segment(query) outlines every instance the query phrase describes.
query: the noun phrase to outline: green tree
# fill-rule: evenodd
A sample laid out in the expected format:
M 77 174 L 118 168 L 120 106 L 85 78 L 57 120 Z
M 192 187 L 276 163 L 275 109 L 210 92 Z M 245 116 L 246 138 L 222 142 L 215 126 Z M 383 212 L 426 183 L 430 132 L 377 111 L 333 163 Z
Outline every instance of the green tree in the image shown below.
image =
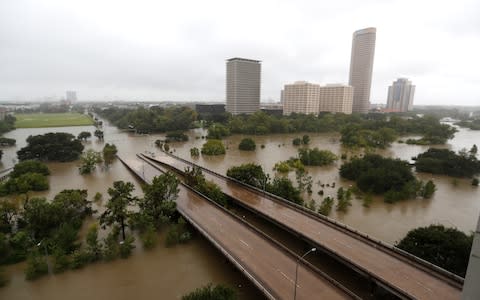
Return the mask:
M 256 145 L 253 139 L 249 138 L 245 138 L 243 139 L 242 139 L 238 147 L 240 149 L 238 150 L 249 151 L 253 151 L 256 149 Z
M 234 166 L 228 169 L 226 175 L 239 181 L 252 186 L 256 187 L 260 189 L 264 189 L 267 182 L 267 176 L 264 172 L 262 167 L 259 165 L 251 163 L 243 164 L 239 166 Z
M 46 176 L 51 174 L 46 164 L 42 162 L 34 160 L 26 160 L 18 163 L 14 166 L 13 170 L 10 174 L 11 179 L 12 178 L 17 178 L 22 175 L 28 173 L 36 173 L 41 174 Z
M 104 138 L 104 132 L 102 130 L 98 129 L 96 129 L 94 133 L 94 136 L 98 138 L 99 140 L 103 140 Z
M 334 199 L 330 197 L 325 197 L 322 201 L 320 207 L 319 205 L 318 213 L 322 214 L 322 215 L 326 216 L 330 215 L 331 212 L 333 207 L 334 201 Z
M 472 186 L 479 186 L 479 179 L 477 178 L 473 178 L 472 181 Z
M 230 130 L 225 126 L 221 124 L 215 123 L 208 128 L 208 132 L 207 137 L 209 139 L 216 139 L 218 140 L 229 135 L 230 135 Z
M 475 175 L 480 173 L 480 162 L 474 155 L 468 155 L 466 151 L 461 152 L 457 154 L 454 152 L 447 149 L 440 149 L 430 148 L 425 152 L 418 155 L 416 159 L 415 166 L 417 171 L 438 174 L 443 174 L 456 177 L 472 177 Z
M 81 131 L 83 132 L 80 132 L 77 138 L 80 140 L 86 141 L 86 140 L 92 136 L 92 134 L 91 133 L 86 131 Z
M 201 153 L 207 155 L 221 155 L 226 153 L 225 147 L 224 146 L 221 140 L 216 140 L 212 139 L 210 140 L 209 140 L 202 146 Z
M 295 138 L 294 140 L 293 138 L 292 144 L 296 146 L 297 146 L 301 145 L 302 141 L 303 140 L 299 138 Z
M 104 229 L 106 225 L 118 224 L 120 226 L 122 234 L 122 238 L 125 242 L 125 227 L 127 226 L 127 222 L 129 218 L 132 213 L 128 207 L 137 202 L 137 198 L 131 195 L 134 189 L 134 185 L 130 182 L 116 181 L 113 184 L 113 188 L 109 188 L 108 191 L 110 198 L 106 206 L 106 210 L 102 214 L 100 218 L 100 223 Z
M 396 246 L 401 249 L 432 263 L 458 275 L 464 277 L 466 272 L 473 240 L 473 235 L 468 236 L 462 232 L 454 228 L 447 228 L 442 225 L 429 225 L 431 226 L 417 228 L 410 231 L 407 234 Z
M 93 223 L 89 228 L 86 237 L 87 248 L 86 250 L 88 254 L 90 262 L 94 262 L 100 260 L 102 257 L 102 253 L 103 251 L 102 246 L 99 242 L 98 237 L 98 227 L 96 223 Z
M 97 164 L 102 162 L 102 157 L 100 153 L 93 150 L 94 149 L 89 149 L 81 155 L 80 159 L 81 163 L 81 165 L 79 168 L 80 173 L 83 174 L 89 174 L 94 170 L 95 170 Z
M 198 157 L 200 153 L 199 149 L 196 147 L 194 147 L 190 149 L 190 153 L 192 157 Z
M 221 284 L 214 286 L 211 283 L 203 287 L 198 288 L 192 292 L 182 296 L 182 300 L 233 300 L 237 299 L 236 291 L 232 288 Z
M 103 159 L 106 166 L 108 168 L 112 163 L 116 157 L 117 151 L 118 153 L 117 147 L 113 144 L 106 143 L 104 147 L 102 153 L 103 151 Z
M 8 199 L 2 199 L 4 200 L 0 200 L 0 232 L 9 233 L 10 233 L 18 218 L 19 211 L 18 208 L 17 204 L 13 201 Z
M 139 205 L 141 213 L 149 215 L 154 222 L 156 227 L 158 228 L 163 224 L 169 221 L 175 212 L 176 210 L 176 204 L 175 200 L 177 199 L 179 191 L 178 187 L 179 181 L 173 173 L 167 171 L 167 173 L 154 177 L 151 184 L 148 184 L 143 187 L 144 194 L 144 198 L 139 200 Z
M 29 160 L 35 160 L 58 161 L 63 162 L 77 160 L 84 148 L 80 141 L 71 134 L 67 133 L 55 132 L 57 133 L 48 133 L 43 135 L 29 136 L 27 139 L 27 146 L 21 149 L 16 153 L 20 161 Z
M 308 135 L 303 135 L 302 139 L 302 143 L 305 145 L 308 145 L 310 142 L 310 136 Z
M 47 258 L 45 257 L 40 256 L 40 254 L 36 251 L 34 251 L 29 257 L 27 261 L 27 267 L 25 271 L 26 279 L 29 280 L 33 280 L 44 275 L 48 273 L 48 269 Z
M 303 200 L 300 194 L 301 194 L 300 190 L 294 187 L 292 181 L 285 177 L 276 177 L 271 183 L 267 185 L 267 191 L 294 203 L 299 204 L 303 204 Z
M 321 166 L 331 164 L 339 158 L 329 150 L 320 150 L 317 148 L 311 149 L 303 148 L 298 150 L 299 154 L 300 161 L 305 165 L 310 166 Z
M 436 187 L 433 181 L 429 180 L 422 188 L 420 194 L 422 197 L 427 199 L 432 197 L 436 189 Z

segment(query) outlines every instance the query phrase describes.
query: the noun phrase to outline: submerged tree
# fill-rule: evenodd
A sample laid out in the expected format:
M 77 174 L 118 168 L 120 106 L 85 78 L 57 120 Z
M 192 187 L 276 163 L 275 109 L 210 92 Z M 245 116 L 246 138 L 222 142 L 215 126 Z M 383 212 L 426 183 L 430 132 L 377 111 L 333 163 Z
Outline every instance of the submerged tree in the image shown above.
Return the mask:
M 152 183 L 144 186 L 144 198 L 139 200 L 140 211 L 145 214 L 151 217 L 157 228 L 172 217 L 176 209 L 176 203 L 175 201 L 178 196 L 179 189 L 178 188 L 179 181 L 175 175 L 170 172 L 164 174 L 153 178 Z
M 89 149 L 81 155 L 80 159 L 81 163 L 81 165 L 79 168 L 80 173 L 83 174 L 88 174 L 95 170 L 97 164 L 102 162 L 102 158 L 100 152 L 97 152 L 92 149 Z
M 107 225 L 118 224 L 122 232 L 122 238 L 124 241 L 126 237 L 125 232 L 125 227 L 127 226 L 127 222 L 129 218 L 132 213 L 129 209 L 130 205 L 137 201 L 137 197 L 131 196 L 134 189 L 134 185 L 130 182 L 118 181 L 113 182 L 113 188 L 108 188 L 108 193 L 111 197 L 106 205 L 106 209 L 99 219 L 103 229 Z
M 104 147 L 102 153 L 103 151 L 103 159 L 106 167 L 108 168 L 111 164 L 115 158 L 118 151 L 116 146 L 113 144 L 106 143 Z

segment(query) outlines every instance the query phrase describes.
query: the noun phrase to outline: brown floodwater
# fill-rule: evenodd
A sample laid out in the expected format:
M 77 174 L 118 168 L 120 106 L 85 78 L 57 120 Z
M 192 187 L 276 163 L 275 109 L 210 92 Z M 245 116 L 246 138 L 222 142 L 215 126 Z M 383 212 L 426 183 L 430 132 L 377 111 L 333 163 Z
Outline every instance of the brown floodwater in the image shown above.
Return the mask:
M 102 299 L 109 298 L 130 299 L 134 297 L 141 299 L 174 299 L 189 291 L 208 282 L 224 282 L 234 285 L 241 285 L 241 299 L 252 299 L 261 298 L 259 292 L 210 245 L 200 235 L 188 243 L 172 248 L 166 248 L 160 245 L 150 252 L 143 252 L 139 246 L 131 258 L 108 263 L 95 264 L 78 271 L 70 271 L 63 274 L 42 278 L 34 282 L 26 282 L 23 278 L 23 264 L 18 264 L 7 268 L 12 280 L 7 287 L 0 289 L 0 299 Z M 373 203 L 367 208 L 362 206 L 362 201 L 354 199 L 347 213 L 332 212 L 331 217 L 369 235 L 391 244 L 399 240 L 412 228 L 437 223 L 455 227 L 468 233 L 474 229 L 480 210 L 480 188 L 471 187 L 470 180 L 420 173 L 418 177 L 424 180 L 433 179 L 438 189 L 431 199 L 414 199 L 386 205 L 380 197 L 375 197 Z M 281 134 L 264 136 L 251 136 L 257 144 L 257 150 L 253 152 L 237 150 L 243 135 L 236 135 L 226 138 L 224 142 L 228 149 L 226 155 L 212 157 L 202 156 L 192 160 L 200 165 L 224 174 L 229 167 L 250 162 L 261 164 L 271 175 L 275 175 L 272 169 L 276 162 L 296 156 L 298 147 L 292 146 L 292 140 L 302 134 Z M 48 163 L 51 170 L 49 191 L 30 194 L 50 198 L 63 189 L 79 188 L 88 189 L 90 198 L 97 192 L 101 192 L 106 200 L 108 187 L 116 180 L 132 181 L 135 185 L 137 195 L 141 195 L 140 185 L 120 162 L 116 161 L 107 171 L 99 168 L 91 175 L 79 175 L 77 163 Z M 100 151 L 105 143 L 114 143 L 123 157 L 132 156 L 139 152 L 157 152 L 154 141 L 165 137 L 161 134 L 149 135 L 138 135 L 121 131 L 105 122 L 105 142 L 99 142 L 95 137 L 85 143 L 86 147 Z M 338 171 L 342 161 L 337 161 L 333 166 L 307 168 L 314 181 L 312 198 L 319 204 L 322 199 L 316 192 L 323 188 L 326 196 L 335 196 L 339 186 L 348 187 L 353 183 L 340 178 Z M 29 129 L 18 129 L 4 135 L 17 140 L 17 146 L 2 148 L 4 154 L 0 169 L 11 167 L 17 161 L 15 152 L 25 145 L 27 136 L 52 132 L 67 132 L 77 135 L 82 131 L 95 131 L 93 126 Z M 169 144 L 175 155 L 191 160 L 189 148 L 196 147 L 201 148 L 207 131 L 200 129 L 188 131 L 189 141 Z M 338 134 L 309 134 L 311 138 L 310 146 L 330 150 L 339 155 L 343 153 L 354 155 L 341 147 Z M 454 139 L 443 147 L 457 151 L 463 148 L 469 149 L 473 144 L 480 145 L 480 132 L 460 128 Z M 427 146 L 410 145 L 394 143 L 391 148 L 377 152 L 383 155 L 407 160 L 427 150 Z M 321 188 L 319 184 L 336 184 L 335 188 L 327 187 Z M 102 211 L 102 201 L 94 207 Z

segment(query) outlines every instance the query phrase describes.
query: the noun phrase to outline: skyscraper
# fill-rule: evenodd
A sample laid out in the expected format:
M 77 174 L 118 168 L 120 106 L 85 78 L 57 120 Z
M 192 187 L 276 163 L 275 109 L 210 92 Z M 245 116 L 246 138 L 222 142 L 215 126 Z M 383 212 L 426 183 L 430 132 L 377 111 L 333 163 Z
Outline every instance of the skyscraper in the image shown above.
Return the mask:
M 353 33 L 351 59 L 349 81 L 349 85 L 354 87 L 353 104 L 353 112 L 366 113 L 368 112 L 370 104 L 370 92 L 374 58 L 376 34 L 376 28 L 366 28 Z
M 227 60 L 226 67 L 226 110 L 234 115 L 243 114 L 251 114 L 259 110 L 260 106 L 261 66 L 261 61 L 241 58 L 232 58 Z
M 404 112 L 409 111 L 413 109 L 413 101 L 415 89 L 415 85 L 412 85 L 412 82 L 405 78 L 400 78 L 391 85 L 388 89 L 387 109 L 391 111 Z

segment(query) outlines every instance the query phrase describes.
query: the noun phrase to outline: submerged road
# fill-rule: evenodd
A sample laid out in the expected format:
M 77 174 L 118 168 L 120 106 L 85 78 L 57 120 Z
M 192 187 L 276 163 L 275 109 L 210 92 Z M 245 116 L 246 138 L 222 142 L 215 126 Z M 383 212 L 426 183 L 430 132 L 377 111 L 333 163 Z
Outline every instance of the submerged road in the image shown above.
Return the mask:
M 271 299 L 293 299 L 295 270 L 298 257 L 254 228 L 219 206 L 183 185 L 179 185 L 179 193 L 177 201 L 177 210 L 195 227 L 222 252 Z M 321 274 L 307 263 L 301 262 L 298 269 L 297 299 L 356 299 L 355 295 L 350 292 L 331 279 Z M 149 183 L 154 177 L 161 174 L 160 170 L 138 159 L 127 159 L 119 157 L 123 163 L 140 178 Z
M 328 220 L 314 215 L 292 205 L 288 205 L 284 202 L 220 175 L 203 168 L 206 179 L 214 182 L 221 188 L 223 192 L 245 207 L 267 218 L 292 232 L 297 234 L 358 271 L 371 278 L 380 285 L 402 298 L 423 299 L 460 299 L 463 281 L 462 279 L 437 268 L 424 263 L 420 263 L 386 246 L 342 228 Z M 144 156 L 145 158 L 183 173 L 186 167 L 192 167 L 192 163 L 164 153 L 155 158 Z

